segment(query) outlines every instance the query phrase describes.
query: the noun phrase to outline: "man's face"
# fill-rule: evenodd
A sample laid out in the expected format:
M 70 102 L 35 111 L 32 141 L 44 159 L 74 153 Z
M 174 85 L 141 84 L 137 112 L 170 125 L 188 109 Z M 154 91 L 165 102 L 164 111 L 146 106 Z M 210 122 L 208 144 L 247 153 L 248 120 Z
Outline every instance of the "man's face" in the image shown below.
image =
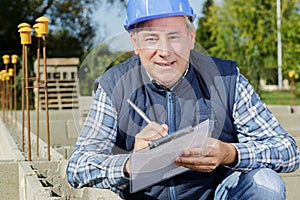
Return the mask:
M 194 35 L 195 37 L 194 29 L 189 30 L 184 17 L 166 17 L 168 18 L 163 18 L 146 21 L 138 25 L 138 30 L 131 33 L 131 38 L 135 48 L 135 53 L 140 56 L 143 66 L 150 76 L 161 84 L 168 88 L 170 88 L 180 79 L 187 68 L 190 54 L 190 50 L 194 48 Z

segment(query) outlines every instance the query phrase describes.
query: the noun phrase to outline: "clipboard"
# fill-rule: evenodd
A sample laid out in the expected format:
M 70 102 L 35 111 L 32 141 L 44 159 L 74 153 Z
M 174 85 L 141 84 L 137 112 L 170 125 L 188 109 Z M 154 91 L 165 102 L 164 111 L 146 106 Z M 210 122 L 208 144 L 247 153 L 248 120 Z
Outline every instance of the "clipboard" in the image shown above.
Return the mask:
M 152 149 L 156 147 L 158 147 L 158 146 L 171 141 L 175 139 L 185 135 L 186 134 L 192 133 L 195 130 L 190 126 L 189 126 L 185 128 L 177 131 L 173 133 L 163 137 L 157 139 L 150 142 L 149 144 L 149 148 Z
M 206 143 L 207 137 L 211 136 L 210 129 L 210 120 L 207 120 L 199 124 L 194 127 L 188 127 L 175 132 L 171 135 L 166 136 L 153 141 L 149 145 L 149 146 L 136 152 L 132 153 L 130 157 L 131 163 L 130 190 L 131 193 L 139 191 L 157 183 L 189 170 L 189 169 L 174 164 L 175 159 L 181 155 L 185 149 L 199 147 L 203 147 Z

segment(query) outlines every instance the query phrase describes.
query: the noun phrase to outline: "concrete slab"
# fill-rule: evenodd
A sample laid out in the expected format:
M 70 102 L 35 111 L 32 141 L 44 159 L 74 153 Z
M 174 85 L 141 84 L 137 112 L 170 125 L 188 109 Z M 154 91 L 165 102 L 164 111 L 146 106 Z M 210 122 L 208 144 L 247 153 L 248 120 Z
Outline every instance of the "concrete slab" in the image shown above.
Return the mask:
M 300 106 L 298 105 L 267 105 L 267 106 L 275 115 L 280 114 L 287 114 L 291 113 L 300 114 Z
M 69 120 L 66 119 L 62 120 L 51 120 L 51 122 L 49 126 L 50 127 L 51 145 L 56 147 L 60 147 L 74 145 L 79 135 L 79 128 L 77 124 L 72 120 Z M 40 138 L 46 141 L 46 126 L 45 121 L 40 121 L 39 124 L 39 134 Z M 36 121 L 31 121 L 31 130 L 35 135 L 36 133 Z
M 285 129 L 288 133 L 294 137 L 300 137 L 300 128 L 296 128 L 298 129 Z M 300 146 L 300 143 L 299 144 Z
M 15 197 L 19 197 L 19 175 L 18 171 L 19 171 L 18 163 L 14 162 L 13 163 L 9 163 L 1 162 L 0 165 L 0 180 L 1 178 L 0 185 L 0 189 L 1 199 L 10 200 L 14 200 L 18 199 Z
M 69 141 L 66 135 L 66 120 L 51 120 L 51 122 L 49 125 L 50 129 L 51 143 L 52 146 L 61 146 L 73 144 L 73 142 L 71 143 L 70 139 Z M 40 138 L 46 141 L 46 125 L 45 121 L 40 121 L 39 124 L 39 133 Z M 35 135 L 36 133 L 36 121 L 31 121 L 31 133 L 32 131 Z
M 279 122 L 285 129 L 290 130 L 300 130 L 300 114 L 279 114 L 275 115 L 275 116 Z
M 17 162 L 19 165 L 19 173 L 17 176 L 10 178 L 11 169 L 14 172 L 18 171 L 15 161 L 11 162 L 9 160 L 15 160 L 14 155 L 3 153 L 5 158 L 1 163 L 1 158 L 0 161 L 0 177 L 11 182 L 0 182 L 0 190 L 1 198 L 10 199 L 10 196 L 2 196 L 3 192 L 8 186 L 14 188 L 11 190 L 20 189 L 15 193 L 20 195 L 20 199 L 87 199 L 120 199 L 117 195 L 110 191 L 93 188 L 76 189 L 69 187 L 71 186 L 67 183 L 65 171 L 67 160 L 63 159 L 61 155 L 57 153 L 54 149 L 51 149 L 51 155 L 52 161 L 50 162 L 45 161 L 47 157 L 46 152 L 46 146 L 45 142 L 40 141 L 40 158 L 33 158 L 36 159 L 40 159 L 41 163 L 35 160 L 32 162 Z M 279 116 L 283 126 L 292 131 L 291 135 L 295 136 L 296 142 L 300 147 L 300 136 L 297 131 L 300 126 L 299 119 L 300 113 L 287 113 L 283 114 L 283 112 L 288 112 L 288 108 L 276 108 L 280 113 L 273 113 L 277 116 Z M 68 111 L 64 114 L 60 111 L 55 111 L 50 115 L 53 116 L 50 123 L 61 120 L 68 121 L 66 127 L 62 128 L 66 133 L 62 131 L 57 133 L 63 134 L 59 138 L 69 140 L 76 137 L 76 131 L 73 129 L 77 122 L 72 122 L 72 119 L 66 119 L 67 115 L 72 117 L 72 111 Z M 293 173 L 281 174 L 286 184 L 287 190 L 287 199 L 290 200 L 297 199 L 300 195 L 299 185 L 300 181 L 300 172 L 299 170 Z M 10 152 L 14 151 L 18 155 L 23 158 L 12 138 L 0 119 L 0 159 L 1 156 L 2 148 Z M 37 171 L 33 170 L 30 166 L 36 167 L 38 171 L 46 177 L 41 180 L 37 175 Z M 32 149 L 35 149 L 36 142 L 35 139 L 35 135 L 32 138 Z M 72 146 L 62 146 L 64 152 L 65 151 Z M 13 200 L 17 200 L 15 194 Z M 19 183 L 15 181 L 19 178 Z M 58 195 L 57 197 L 53 196 L 54 194 Z M 5 146 L 1 145 L 6 142 Z M 31 129 L 35 129 L 34 125 Z M 55 133 L 52 137 L 56 137 Z M 10 191 L 9 187 L 6 191 Z M 9 167 L 7 172 L 7 167 Z
M 287 198 L 285 199 L 290 200 L 292 200 L 299 199 L 300 193 L 299 187 L 300 183 L 300 170 L 298 169 L 297 171 L 290 173 L 282 173 L 280 174 L 282 178 L 285 183 L 286 187 Z
M 66 135 L 68 139 L 75 139 L 76 142 L 78 137 L 79 136 L 80 132 L 81 131 L 79 126 L 78 123 L 73 120 L 67 120 L 66 123 L 67 131 Z
M 297 114 L 300 114 L 300 106 L 292 106 L 293 112 Z
M 285 105 L 267 105 L 267 106 L 271 112 L 275 115 L 280 114 L 290 114 L 291 112 L 291 106 Z
M 24 158 L 20 152 L 19 151 L 18 147 L 11 136 L 7 129 L 1 120 L 0 121 L 0 161 L 7 160 L 24 160 Z

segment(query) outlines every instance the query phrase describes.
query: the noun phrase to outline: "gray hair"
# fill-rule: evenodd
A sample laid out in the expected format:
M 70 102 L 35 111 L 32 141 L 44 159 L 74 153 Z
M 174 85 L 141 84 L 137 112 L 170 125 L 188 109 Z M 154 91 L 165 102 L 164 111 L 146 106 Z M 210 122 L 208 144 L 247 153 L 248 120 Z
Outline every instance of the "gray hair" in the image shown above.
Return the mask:
M 188 33 L 189 35 L 191 31 L 194 31 L 195 27 L 193 23 L 189 18 L 190 17 L 185 16 L 187 17 L 184 17 L 185 22 L 188 29 Z M 129 31 L 135 33 L 136 33 L 136 31 L 138 27 L 138 25 L 141 23 L 137 23 L 133 25 L 134 28 Z
M 188 30 L 188 35 L 192 32 L 190 31 L 194 31 L 195 27 L 191 20 L 190 21 L 189 17 L 185 17 L 185 22 L 187 26 Z

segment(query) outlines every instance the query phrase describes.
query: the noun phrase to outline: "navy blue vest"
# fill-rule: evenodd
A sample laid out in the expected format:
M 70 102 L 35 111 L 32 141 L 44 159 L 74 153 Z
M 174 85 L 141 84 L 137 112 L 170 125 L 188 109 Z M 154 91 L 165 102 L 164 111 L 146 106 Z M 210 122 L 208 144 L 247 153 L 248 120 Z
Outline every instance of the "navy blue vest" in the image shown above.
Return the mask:
M 235 62 L 218 59 L 205 56 L 194 51 L 191 51 L 190 62 L 188 71 L 186 75 L 175 87 L 170 90 L 162 86 L 151 80 L 142 66 L 138 56 L 133 56 L 126 61 L 113 67 L 103 74 L 96 82 L 96 87 L 99 83 L 111 99 L 113 104 L 116 108 L 118 115 L 118 130 L 115 148 L 113 150 L 115 154 L 132 152 L 134 145 L 134 136 L 146 126 L 146 123 L 129 105 L 126 100 L 129 99 L 145 112 L 150 119 L 160 124 L 168 124 L 169 128 L 169 134 L 175 131 L 188 126 L 193 126 L 207 119 L 214 120 L 214 126 L 212 130 L 212 136 L 226 142 L 236 142 L 237 140 L 232 121 L 232 111 L 234 102 L 235 86 L 237 75 L 237 66 Z M 213 193 L 218 183 L 221 181 L 228 169 L 223 166 L 220 166 L 211 173 L 202 173 L 191 170 L 136 193 L 129 193 L 129 187 L 123 191 L 125 199 L 170 199 L 171 193 L 175 194 L 178 199 L 208 199 L 213 198 Z

